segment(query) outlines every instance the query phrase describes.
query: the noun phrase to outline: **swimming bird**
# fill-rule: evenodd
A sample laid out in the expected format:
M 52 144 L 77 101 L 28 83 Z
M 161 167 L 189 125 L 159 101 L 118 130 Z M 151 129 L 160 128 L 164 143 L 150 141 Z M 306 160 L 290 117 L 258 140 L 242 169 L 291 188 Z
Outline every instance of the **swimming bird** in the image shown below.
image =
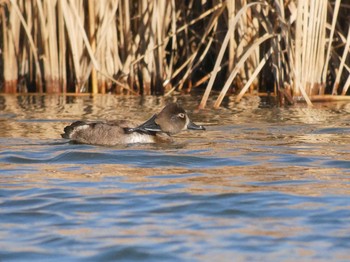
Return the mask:
M 154 115 L 141 125 L 136 125 L 132 122 L 127 120 L 103 121 L 95 122 L 81 121 L 77 121 L 64 128 L 64 133 L 61 134 L 62 138 L 70 139 L 72 142 L 84 144 L 101 145 L 106 145 L 111 146 L 119 144 L 146 143 L 155 143 L 164 140 L 158 135 L 165 134 L 169 136 L 179 133 L 180 131 L 189 129 L 196 130 L 205 130 L 204 126 L 194 124 L 189 118 L 185 110 L 176 103 L 170 103 L 162 109 L 160 113 Z

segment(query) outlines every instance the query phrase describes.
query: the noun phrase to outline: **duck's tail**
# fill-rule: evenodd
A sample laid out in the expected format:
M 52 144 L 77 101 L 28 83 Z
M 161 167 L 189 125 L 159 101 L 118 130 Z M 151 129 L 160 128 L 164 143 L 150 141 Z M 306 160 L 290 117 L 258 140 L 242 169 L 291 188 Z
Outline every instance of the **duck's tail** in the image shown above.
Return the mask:
M 64 129 L 64 133 L 62 134 L 61 135 L 62 138 L 71 139 L 72 139 L 75 132 L 80 129 L 87 125 L 87 123 L 83 121 L 77 121 L 66 127 Z

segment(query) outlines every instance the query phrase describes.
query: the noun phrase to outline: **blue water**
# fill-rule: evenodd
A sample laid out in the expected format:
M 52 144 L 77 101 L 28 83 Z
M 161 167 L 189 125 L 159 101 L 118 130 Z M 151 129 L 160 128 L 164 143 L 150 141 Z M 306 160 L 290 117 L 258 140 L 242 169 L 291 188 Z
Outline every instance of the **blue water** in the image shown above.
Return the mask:
M 206 132 L 184 132 L 174 137 L 172 143 L 156 145 L 128 145 L 109 147 L 71 144 L 60 138 L 63 127 L 72 121 L 80 119 L 103 119 L 134 118 L 142 122 L 160 109 L 167 101 L 162 98 L 126 98 L 110 96 L 86 97 L 34 96 L 2 96 L 0 102 L 0 261 L 270 261 L 350 261 L 350 103 L 316 104 L 312 109 L 302 105 L 286 108 L 279 108 L 255 99 L 247 99 L 238 105 L 226 101 L 222 109 L 197 111 L 198 97 L 178 98 L 195 122 L 207 126 Z

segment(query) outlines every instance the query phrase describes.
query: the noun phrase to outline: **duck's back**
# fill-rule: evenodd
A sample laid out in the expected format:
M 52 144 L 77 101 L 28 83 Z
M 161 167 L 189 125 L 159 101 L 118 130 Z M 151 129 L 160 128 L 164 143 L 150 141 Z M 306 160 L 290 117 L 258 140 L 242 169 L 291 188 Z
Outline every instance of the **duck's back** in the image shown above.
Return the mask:
M 64 132 L 61 136 L 74 142 L 86 144 L 105 145 L 130 144 L 128 143 L 154 143 L 154 136 L 146 134 L 134 133 L 128 133 L 124 130 L 136 124 L 126 120 L 116 120 L 118 121 L 98 122 L 91 122 L 79 121 L 75 122 L 68 126 L 64 127 Z

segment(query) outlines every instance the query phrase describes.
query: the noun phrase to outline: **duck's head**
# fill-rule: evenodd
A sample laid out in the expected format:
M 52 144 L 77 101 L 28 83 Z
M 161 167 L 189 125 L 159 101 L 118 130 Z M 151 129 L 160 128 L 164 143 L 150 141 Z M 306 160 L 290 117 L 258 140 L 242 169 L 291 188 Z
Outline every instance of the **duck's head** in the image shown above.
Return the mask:
M 185 110 L 176 103 L 171 103 L 164 107 L 160 113 L 155 115 L 144 123 L 139 126 L 135 128 L 130 128 L 125 131 L 129 132 L 133 132 L 148 133 L 150 134 L 158 132 L 163 132 L 169 135 L 175 134 L 180 132 L 180 131 L 189 129 L 192 130 L 205 130 L 205 127 L 201 125 L 197 125 L 192 122 L 189 118 Z

